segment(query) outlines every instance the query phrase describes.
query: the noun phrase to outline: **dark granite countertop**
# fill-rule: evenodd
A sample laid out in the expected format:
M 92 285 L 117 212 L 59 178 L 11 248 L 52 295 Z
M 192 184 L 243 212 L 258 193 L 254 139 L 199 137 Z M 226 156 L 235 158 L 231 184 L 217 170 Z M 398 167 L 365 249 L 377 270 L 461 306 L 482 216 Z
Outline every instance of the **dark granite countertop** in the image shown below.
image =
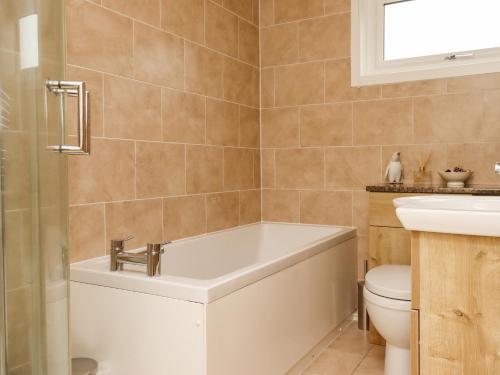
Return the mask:
M 438 194 L 466 194 L 492 196 L 500 196 L 500 187 L 480 185 L 472 185 L 461 188 L 450 188 L 440 185 L 432 185 L 428 186 L 420 185 L 392 184 L 384 183 L 386 184 L 381 184 L 366 186 L 366 190 L 370 192 L 400 193 L 407 193 Z

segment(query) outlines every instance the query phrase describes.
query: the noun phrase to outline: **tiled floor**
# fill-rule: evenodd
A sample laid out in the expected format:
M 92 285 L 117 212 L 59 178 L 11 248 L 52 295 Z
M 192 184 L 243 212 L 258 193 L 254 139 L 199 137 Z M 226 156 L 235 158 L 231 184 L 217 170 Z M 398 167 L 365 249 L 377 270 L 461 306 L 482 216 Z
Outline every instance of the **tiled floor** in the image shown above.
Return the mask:
M 368 342 L 368 334 L 364 331 L 358 330 L 356 322 L 351 323 L 340 336 L 330 344 L 328 348 L 303 372 L 303 375 L 383 375 L 384 365 L 384 347 L 372 345 Z

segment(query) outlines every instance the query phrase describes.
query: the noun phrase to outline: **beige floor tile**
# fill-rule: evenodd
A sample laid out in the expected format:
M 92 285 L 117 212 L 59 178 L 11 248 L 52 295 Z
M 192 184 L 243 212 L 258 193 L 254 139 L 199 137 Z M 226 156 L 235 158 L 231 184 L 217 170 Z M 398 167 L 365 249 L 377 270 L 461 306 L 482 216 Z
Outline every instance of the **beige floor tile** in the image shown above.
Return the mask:
M 385 347 L 375 345 L 366 356 L 353 374 L 354 375 L 384 375 L 384 367 Z
M 363 354 L 345 352 L 334 349 L 326 349 L 310 367 L 306 369 L 305 373 L 321 375 L 351 375 L 363 358 Z
M 364 356 L 372 349 L 373 345 L 370 344 L 368 340 L 368 331 L 363 331 L 358 329 L 356 322 L 353 322 L 350 326 L 346 328 L 342 335 L 330 344 L 329 348 L 343 352 L 349 353 L 360 354 Z

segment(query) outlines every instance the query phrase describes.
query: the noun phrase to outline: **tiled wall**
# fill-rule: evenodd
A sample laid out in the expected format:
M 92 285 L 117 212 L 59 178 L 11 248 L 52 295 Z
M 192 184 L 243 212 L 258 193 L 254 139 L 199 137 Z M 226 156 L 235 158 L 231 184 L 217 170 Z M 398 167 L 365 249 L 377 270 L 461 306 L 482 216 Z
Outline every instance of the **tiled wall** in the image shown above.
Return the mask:
M 411 182 L 417 161 L 428 151 L 432 152 L 429 167 L 434 173 L 434 183 L 440 183 L 436 170 L 459 165 L 474 170 L 473 184 L 500 184 L 500 178 L 493 173 L 494 162 L 500 160 L 500 74 L 357 88 L 350 86 L 350 0 L 261 0 L 260 33 L 261 39 L 262 115 L 262 183 L 263 219 L 294 222 L 348 225 L 357 225 L 359 237 L 359 265 L 367 256 L 367 216 L 368 198 L 364 185 L 382 182 L 385 168 L 393 152 L 401 150 L 407 182 Z
M 86 80 L 92 92 L 92 153 L 90 157 L 81 156 L 71 157 L 69 166 L 70 234 L 72 261 L 103 255 L 110 239 L 132 234 L 131 248 L 144 245 L 148 242 L 176 239 L 257 221 L 261 218 L 260 166 L 258 8 L 258 0 L 67 0 L 67 72 L 70 79 Z

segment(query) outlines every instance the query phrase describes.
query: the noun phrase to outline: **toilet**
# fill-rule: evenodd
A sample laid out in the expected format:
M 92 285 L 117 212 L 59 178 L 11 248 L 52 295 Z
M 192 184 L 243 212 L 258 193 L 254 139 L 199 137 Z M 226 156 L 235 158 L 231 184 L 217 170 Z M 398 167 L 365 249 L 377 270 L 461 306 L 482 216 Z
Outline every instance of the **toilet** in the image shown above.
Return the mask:
M 402 265 L 384 265 L 372 269 L 366 274 L 363 294 L 370 321 L 386 341 L 385 364 L 384 375 L 409 375 L 411 363 L 410 357 L 411 291 L 411 275 L 410 266 Z

